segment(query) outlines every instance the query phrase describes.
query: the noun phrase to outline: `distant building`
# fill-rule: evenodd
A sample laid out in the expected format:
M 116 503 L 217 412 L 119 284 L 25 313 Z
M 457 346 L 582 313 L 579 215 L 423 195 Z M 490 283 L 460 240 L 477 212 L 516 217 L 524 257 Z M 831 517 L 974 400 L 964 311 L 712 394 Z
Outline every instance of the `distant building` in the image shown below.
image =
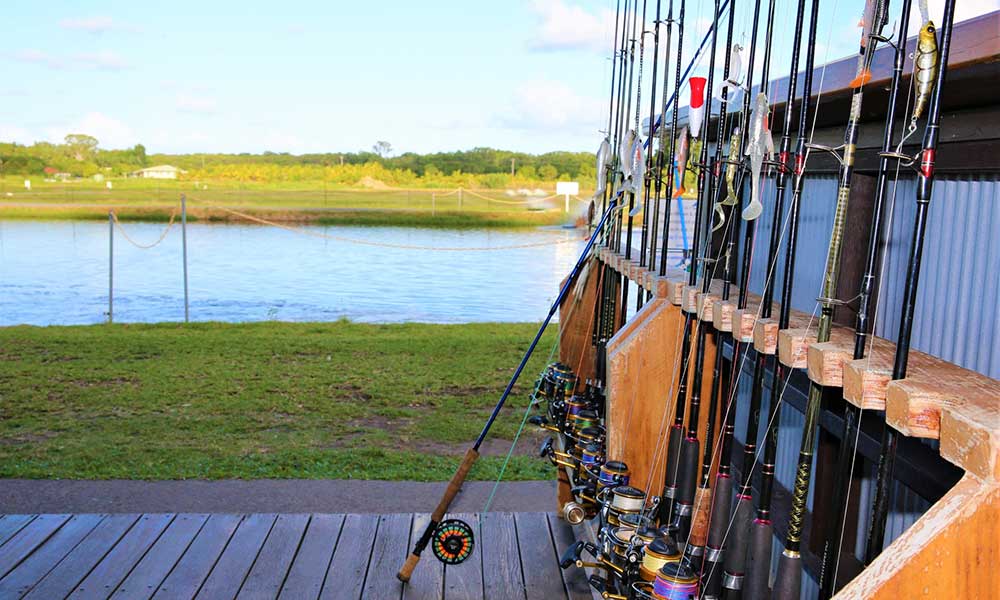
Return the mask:
M 133 176 L 137 177 L 157 179 L 177 179 L 178 175 L 187 172 L 171 165 L 160 165 L 147 168 L 133 172 Z

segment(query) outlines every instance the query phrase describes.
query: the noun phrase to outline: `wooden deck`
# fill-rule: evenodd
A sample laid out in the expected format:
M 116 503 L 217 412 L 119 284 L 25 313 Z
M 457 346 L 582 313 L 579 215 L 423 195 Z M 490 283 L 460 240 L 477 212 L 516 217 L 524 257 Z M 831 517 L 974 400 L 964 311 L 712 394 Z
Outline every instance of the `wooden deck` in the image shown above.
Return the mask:
M 427 550 L 410 584 L 405 587 L 394 578 L 412 542 L 427 524 L 427 514 L 75 514 L 5 515 L 0 518 L 0 598 L 62 598 L 183 599 L 268 598 L 313 599 L 464 598 L 591 599 L 593 595 L 579 569 L 559 570 L 557 557 L 573 540 L 572 529 L 553 515 L 544 513 L 484 513 L 453 515 L 470 523 L 476 531 L 476 550 L 464 564 L 445 567 Z

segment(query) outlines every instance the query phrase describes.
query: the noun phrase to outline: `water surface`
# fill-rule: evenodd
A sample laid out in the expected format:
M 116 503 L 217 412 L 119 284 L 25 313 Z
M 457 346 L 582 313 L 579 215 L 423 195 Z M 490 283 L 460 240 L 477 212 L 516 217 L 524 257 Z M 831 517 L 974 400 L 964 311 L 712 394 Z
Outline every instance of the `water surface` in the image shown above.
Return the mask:
M 257 225 L 188 224 L 190 319 L 239 322 L 265 320 L 326 321 L 344 318 L 362 322 L 429 322 L 436 323 L 540 321 L 584 245 L 580 232 L 553 228 L 526 230 L 448 230 L 378 227 L 303 227 L 315 233 L 380 243 L 442 247 L 500 247 L 563 240 L 569 243 L 481 252 L 443 252 L 358 245 Z M 0 221 L 0 324 L 91 324 L 108 320 L 108 224 L 99 222 Z M 114 242 L 114 321 L 119 322 L 179 321 L 184 319 L 181 237 L 179 224 L 153 249 L 137 249 L 116 232 Z M 159 236 L 164 224 L 127 223 L 122 226 L 137 243 L 151 243 Z

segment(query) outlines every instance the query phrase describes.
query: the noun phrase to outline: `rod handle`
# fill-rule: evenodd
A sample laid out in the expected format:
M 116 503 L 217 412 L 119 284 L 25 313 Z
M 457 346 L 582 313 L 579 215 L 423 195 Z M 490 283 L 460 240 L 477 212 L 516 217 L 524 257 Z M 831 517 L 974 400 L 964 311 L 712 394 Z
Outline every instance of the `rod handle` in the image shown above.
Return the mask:
M 405 583 L 409 582 L 413 572 L 420 559 L 420 555 L 412 552 L 407 558 L 402 567 L 397 574 L 397 578 L 402 582 Z
M 802 574 L 802 562 L 799 552 L 786 549 L 782 553 L 779 558 L 777 573 L 775 580 L 772 598 L 776 600 L 796 600 L 800 598 Z
M 712 494 L 711 488 L 705 487 L 699 487 L 695 493 L 694 508 L 690 537 L 690 544 L 701 548 L 707 544 Z
M 440 522 L 446 513 L 451 503 L 460 490 L 471 468 L 480 455 L 475 448 L 469 448 L 464 456 L 462 461 L 449 483 L 441 500 L 432 514 L 431 521 Z
M 743 597 L 748 600 L 767 600 L 770 596 L 769 584 L 771 553 L 773 538 L 773 527 L 771 522 L 759 519 L 755 519 L 751 527 L 744 585 Z

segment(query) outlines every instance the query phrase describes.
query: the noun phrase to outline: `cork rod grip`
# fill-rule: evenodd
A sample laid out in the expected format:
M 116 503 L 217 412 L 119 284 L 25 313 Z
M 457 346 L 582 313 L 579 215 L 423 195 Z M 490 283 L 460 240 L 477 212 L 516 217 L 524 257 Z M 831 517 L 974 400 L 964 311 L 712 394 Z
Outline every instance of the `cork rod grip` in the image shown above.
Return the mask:
M 410 579 L 414 570 L 420 559 L 420 555 L 433 534 L 434 530 L 443 519 L 451 503 L 459 491 L 471 468 L 480 455 L 475 448 L 470 448 L 464 456 L 462 461 L 449 483 L 441 500 L 432 514 L 431 519 L 426 530 L 416 543 L 412 551 L 397 574 L 397 579 L 406 584 Z

